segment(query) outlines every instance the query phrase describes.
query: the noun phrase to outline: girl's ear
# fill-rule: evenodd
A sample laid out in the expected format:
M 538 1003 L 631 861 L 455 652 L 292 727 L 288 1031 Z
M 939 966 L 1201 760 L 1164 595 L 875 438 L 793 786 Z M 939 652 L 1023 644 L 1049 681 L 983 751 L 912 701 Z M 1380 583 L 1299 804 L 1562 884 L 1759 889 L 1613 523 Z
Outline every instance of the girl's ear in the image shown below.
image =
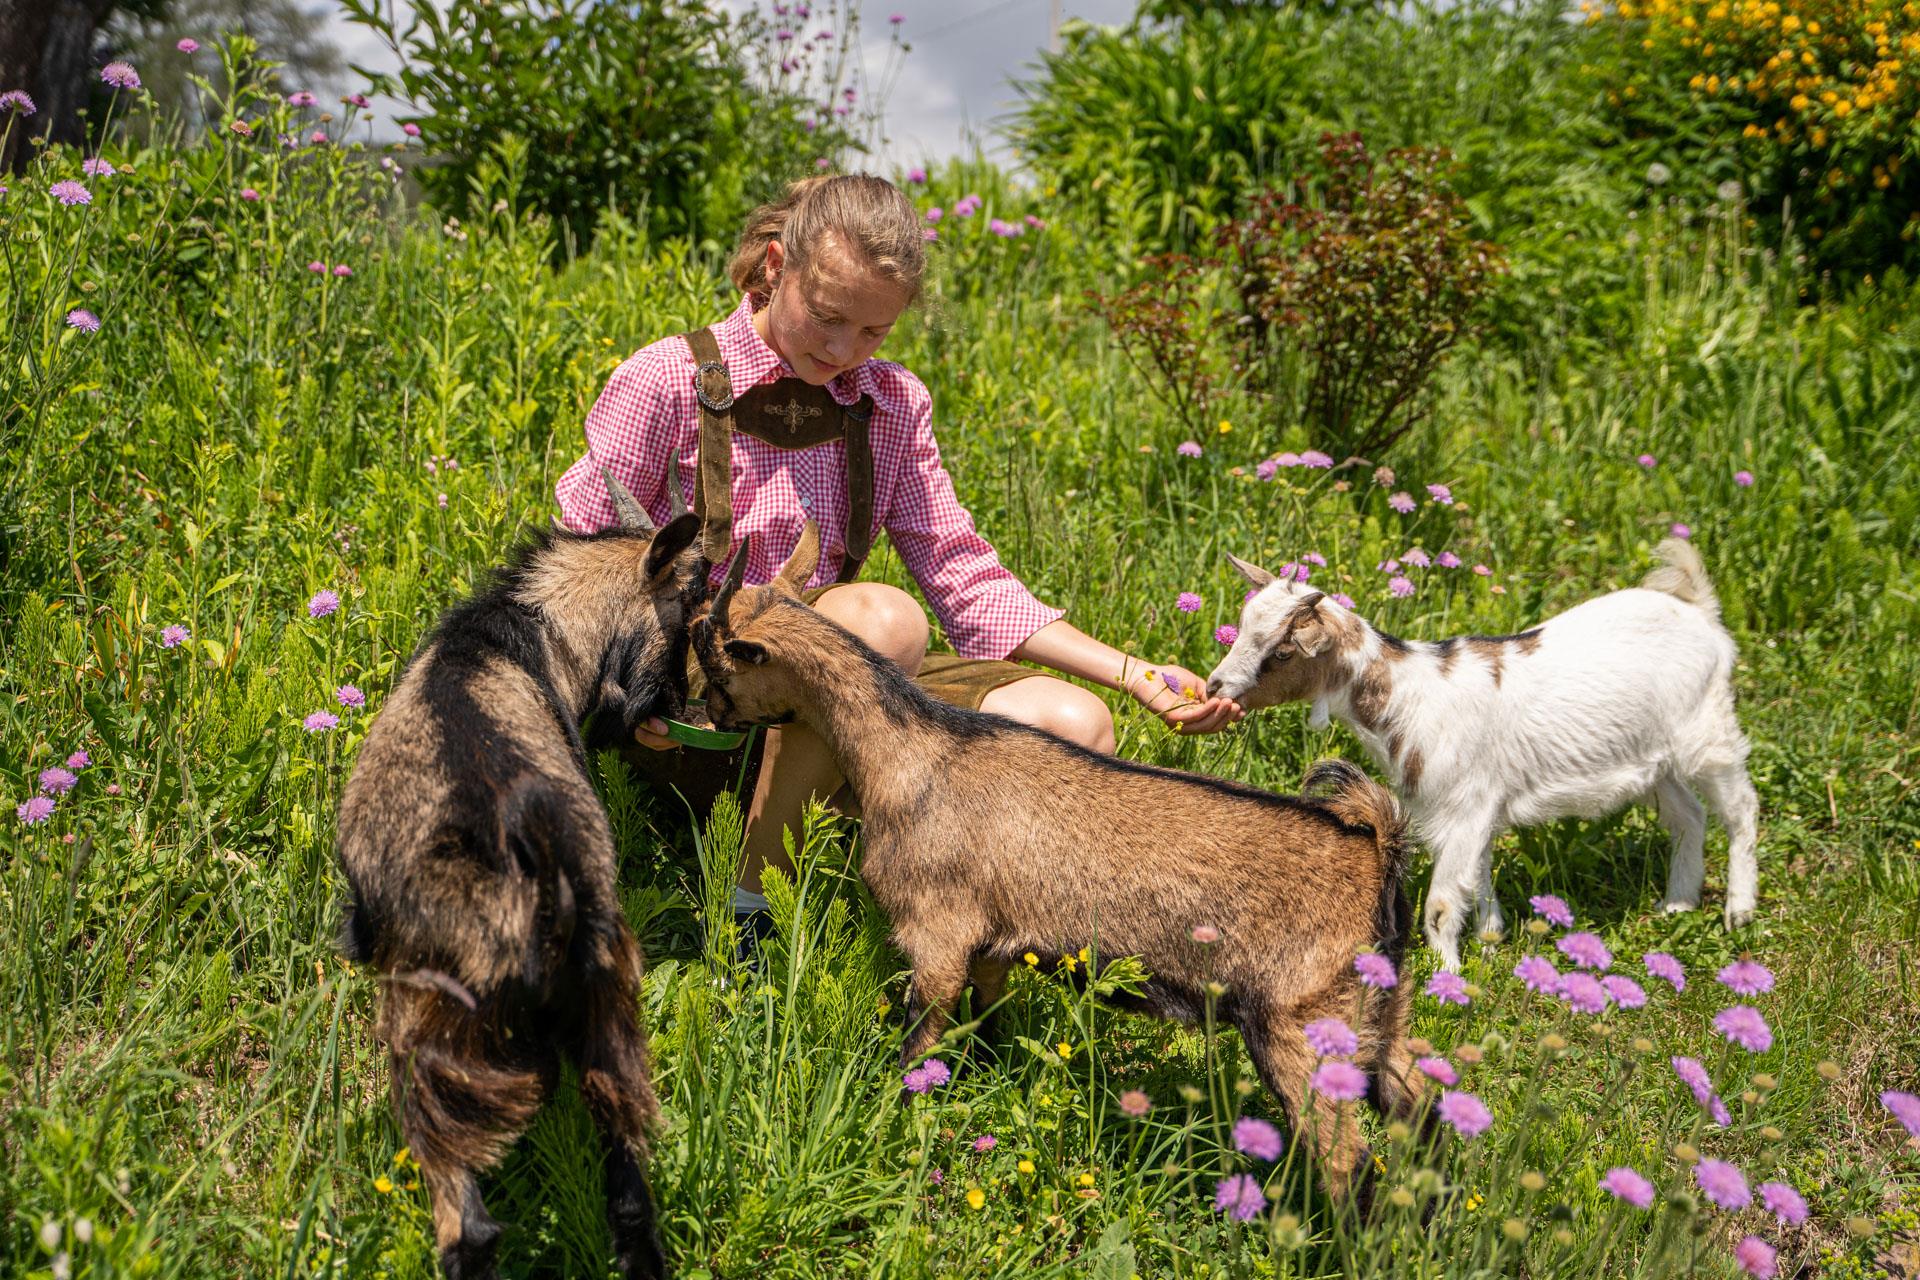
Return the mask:
M 770 293 L 784 267 L 784 247 L 778 239 L 771 239 L 766 246 L 763 273 Z

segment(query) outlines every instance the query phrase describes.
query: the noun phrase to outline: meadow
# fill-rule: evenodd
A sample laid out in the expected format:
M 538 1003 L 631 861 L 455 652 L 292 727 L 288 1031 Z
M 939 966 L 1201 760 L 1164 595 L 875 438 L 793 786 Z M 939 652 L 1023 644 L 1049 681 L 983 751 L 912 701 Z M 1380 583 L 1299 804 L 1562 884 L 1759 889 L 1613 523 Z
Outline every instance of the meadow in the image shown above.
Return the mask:
M 943 214 L 929 295 L 886 349 L 930 384 L 944 458 L 979 526 L 1036 594 L 1115 646 L 1209 671 L 1245 589 L 1224 556 L 1299 565 L 1395 635 L 1504 634 L 1641 575 L 1676 524 L 1702 550 L 1742 654 L 1735 680 L 1762 805 L 1760 913 L 1744 930 L 1723 929 L 1724 835 L 1710 834 L 1704 910 L 1658 915 L 1668 847 L 1650 811 L 1508 834 L 1494 859 L 1510 936 L 1469 949 L 1462 984 L 1434 983 L 1431 952 L 1409 955 L 1417 1034 L 1454 1099 L 1434 1140 L 1370 1123 L 1380 1207 L 1367 1221 L 1324 1203 L 1232 1032 L 1130 1019 L 1096 1000 L 1138 976 L 1123 960 L 1017 972 L 991 1042 L 962 1027 L 902 1099 L 901 961 L 858 880 L 858 824 L 818 812 L 796 843 L 796 878 L 770 887 L 778 929 L 757 975 L 737 967 L 725 901 L 741 836 L 736 808 L 694 825 L 607 754 L 594 762 L 622 850 L 622 895 L 650 959 L 644 1006 L 665 1118 L 652 1171 L 668 1252 L 681 1276 L 1909 1275 L 1920 1252 L 1920 1142 L 1881 1098 L 1919 1090 L 1920 613 L 1911 572 L 1920 544 L 1920 292 L 1904 275 L 1828 278 L 1709 182 L 1648 183 L 1642 153 L 1590 151 L 1577 200 L 1485 214 L 1511 256 L 1489 328 L 1440 367 L 1428 416 L 1380 465 L 1313 466 L 1321 442 L 1281 395 L 1228 386 L 1196 428 L 1127 354 L 1087 293 L 1138 277 L 1140 245 L 1105 205 L 974 162 L 948 164 L 908 190 Z M 577 255 L 522 200 L 525 150 L 503 138 L 458 214 L 409 204 L 405 176 L 432 140 L 370 147 L 356 109 L 212 80 L 205 137 L 113 132 L 96 157 L 51 148 L 1 196 L 0 792 L 0 1274 L 27 1276 L 432 1276 L 428 1204 L 392 1122 L 370 977 L 340 959 L 333 817 L 358 744 L 420 636 L 553 510 L 552 484 L 581 450 L 581 419 L 613 366 L 639 346 L 725 314 L 724 245 L 660 239 L 615 214 Z M 487 1187 L 508 1276 L 601 1276 L 609 1257 L 591 1123 L 569 1085 Z M 1489 142 L 1500 79 L 1543 74 L 1525 27 L 1491 60 L 1486 28 L 1434 14 L 1394 27 L 1327 19 L 1363 73 L 1400 86 L 1350 127 L 1413 128 L 1406 95 L 1441 95 L 1441 122 L 1477 117 L 1472 164 L 1534 164 Z M 1122 755 L 1292 791 L 1313 759 L 1361 747 L 1285 708 L 1189 739 L 1115 698 Z M 1604 995 L 1543 979 L 1540 962 L 1607 973 Z M 883 542 L 867 576 L 912 585 Z

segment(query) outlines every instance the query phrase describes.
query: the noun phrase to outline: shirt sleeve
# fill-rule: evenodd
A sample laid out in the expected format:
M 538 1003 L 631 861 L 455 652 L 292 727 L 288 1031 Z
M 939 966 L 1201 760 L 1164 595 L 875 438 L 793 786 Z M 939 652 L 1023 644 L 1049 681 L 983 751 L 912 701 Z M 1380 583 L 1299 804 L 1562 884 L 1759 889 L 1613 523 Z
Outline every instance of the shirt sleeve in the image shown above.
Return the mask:
M 963 657 L 1003 659 L 1040 628 L 1064 616 L 1064 611 L 1041 604 L 1000 561 L 996 551 L 976 530 L 972 518 L 958 500 L 950 477 L 942 464 L 931 426 L 931 396 L 917 381 L 912 390 L 910 438 L 900 477 L 882 522 L 904 562 L 924 592 L 949 641 Z
M 654 348 L 649 348 L 624 361 L 613 374 L 584 421 L 588 451 L 560 478 L 555 491 L 564 525 L 575 532 L 590 533 L 612 526 L 616 521 L 611 499 L 599 470 L 603 465 L 628 489 L 657 524 L 665 522 L 669 508 L 665 492 L 667 461 L 677 435 L 680 417 L 672 403 L 665 362 Z

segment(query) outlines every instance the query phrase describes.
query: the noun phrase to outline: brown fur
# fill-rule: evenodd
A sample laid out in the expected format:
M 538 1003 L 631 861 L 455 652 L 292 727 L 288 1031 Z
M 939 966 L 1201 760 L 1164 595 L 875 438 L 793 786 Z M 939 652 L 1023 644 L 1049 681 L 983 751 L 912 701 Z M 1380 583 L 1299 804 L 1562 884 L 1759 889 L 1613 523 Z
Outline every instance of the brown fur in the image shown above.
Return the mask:
M 1277 1093 L 1298 1132 L 1314 1131 L 1329 1187 L 1344 1192 L 1362 1154 L 1354 1108 L 1338 1108 L 1305 1088 L 1314 1063 L 1301 1029 L 1321 1016 L 1359 1022 L 1361 1064 L 1373 1076 L 1382 1104 L 1409 1113 L 1418 1089 L 1405 1048 L 1406 1002 L 1362 987 L 1352 966 L 1356 952 L 1379 948 L 1399 961 L 1411 922 L 1400 883 L 1407 845 L 1393 797 L 1350 766 L 1330 761 L 1310 779 L 1336 788 L 1327 799 L 1279 796 L 1224 781 L 1113 760 L 1002 717 L 951 708 L 919 694 L 893 665 L 801 602 L 796 591 L 815 566 L 818 537 L 810 533 L 770 586 L 722 594 L 693 630 L 716 724 L 735 727 L 797 717 L 830 743 L 863 809 L 864 878 L 913 968 L 906 1063 L 934 1049 L 968 980 L 991 1000 L 1011 963 L 1030 950 L 1051 963 L 1089 946 L 1102 955 L 1138 955 L 1153 975 L 1137 1003 L 1147 1012 L 1191 1021 L 1203 1015 L 1209 982 L 1224 984 L 1220 1013 L 1239 1029 L 1265 1082 Z M 1198 924 L 1217 928 L 1220 941 L 1204 946 L 1191 936 Z M 1295 636 L 1300 653 L 1327 639 Z
M 342 936 L 348 955 L 380 973 L 382 994 L 376 1034 L 390 1049 L 396 1112 L 429 1189 L 442 1267 L 449 1277 L 491 1276 L 500 1227 L 487 1213 L 476 1181 L 525 1129 L 552 1088 L 563 1054 L 577 1063 L 584 1098 L 603 1136 L 609 1219 L 623 1276 L 655 1276 L 665 1270 L 644 1169 L 657 1110 L 638 1010 L 643 958 L 618 904 L 613 836 L 587 775 L 579 724 L 592 711 L 622 727 L 685 706 L 686 616 L 704 593 L 706 563 L 695 545 L 698 518 L 682 515 L 660 531 L 627 529 L 586 538 L 557 534 L 540 538 L 490 590 L 449 612 L 403 676 L 368 733 L 342 800 L 337 851 L 354 896 Z

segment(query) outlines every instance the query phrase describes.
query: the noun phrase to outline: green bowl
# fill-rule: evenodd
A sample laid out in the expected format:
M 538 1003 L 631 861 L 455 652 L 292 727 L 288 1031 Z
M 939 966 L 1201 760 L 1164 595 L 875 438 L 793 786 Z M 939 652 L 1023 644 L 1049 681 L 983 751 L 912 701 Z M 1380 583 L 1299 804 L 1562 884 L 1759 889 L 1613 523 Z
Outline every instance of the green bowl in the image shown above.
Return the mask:
M 707 750 L 730 750 L 739 746 L 746 738 L 746 732 L 731 732 L 714 729 L 710 723 L 696 723 L 667 718 L 667 737 L 684 745 Z M 707 720 L 704 702 L 695 701 L 688 704 L 688 714 L 703 721 Z

